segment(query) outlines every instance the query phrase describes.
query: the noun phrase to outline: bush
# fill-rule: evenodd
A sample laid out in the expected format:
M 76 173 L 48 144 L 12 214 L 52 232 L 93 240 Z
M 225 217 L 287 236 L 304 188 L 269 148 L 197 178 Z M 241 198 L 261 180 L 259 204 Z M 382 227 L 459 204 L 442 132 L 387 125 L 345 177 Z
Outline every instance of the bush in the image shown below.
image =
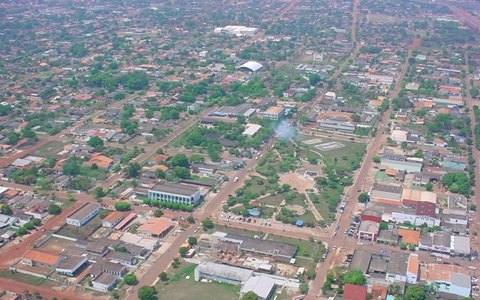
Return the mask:
M 54 215 L 58 215 L 60 214 L 62 210 L 61 207 L 55 204 L 50 204 L 47 209 L 48 213 Z
M 131 204 L 128 202 L 123 201 L 115 203 L 115 209 L 118 211 L 127 211 L 131 209 Z

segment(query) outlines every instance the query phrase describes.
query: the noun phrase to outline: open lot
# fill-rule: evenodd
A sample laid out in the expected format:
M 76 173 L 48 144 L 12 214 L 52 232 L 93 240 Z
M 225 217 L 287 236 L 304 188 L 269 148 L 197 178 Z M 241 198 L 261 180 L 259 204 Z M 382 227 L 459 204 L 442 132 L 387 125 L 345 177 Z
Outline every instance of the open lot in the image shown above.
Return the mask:
M 167 272 L 169 280 L 166 282 L 159 281 L 155 286 L 159 292 L 158 297 L 160 300 L 165 299 L 185 299 L 208 300 L 237 300 L 239 297 L 240 286 L 231 285 L 222 283 L 212 282 L 198 282 L 194 281 L 194 270 L 197 265 L 184 262 L 176 269 L 170 268 Z
M 53 286 L 53 282 L 50 281 L 46 279 L 34 276 L 11 271 L 9 270 L 0 270 L 0 277 L 6 278 L 25 283 L 35 286 Z
M 64 148 L 64 143 L 60 141 L 54 141 L 40 148 L 33 153 L 33 155 L 42 157 L 51 158 L 57 157 L 57 153 L 63 150 Z

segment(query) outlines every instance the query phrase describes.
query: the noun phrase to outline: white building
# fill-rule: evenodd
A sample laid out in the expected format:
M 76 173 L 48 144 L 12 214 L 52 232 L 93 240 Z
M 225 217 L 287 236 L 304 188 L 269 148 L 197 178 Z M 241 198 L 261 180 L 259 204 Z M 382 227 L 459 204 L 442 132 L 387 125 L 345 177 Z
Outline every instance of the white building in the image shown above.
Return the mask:
M 257 124 L 250 124 L 250 123 L 246 125 L 246 128 L 242 134 L 243 135 L 247 136 L 252 137 L 262 128 L 262 126 Z
M 93 288 L 97 290 L 106 292 L 110 290 L 115 286 L 117 278 L 115 275 L 103 272 L 100 275 L 92 281 Z
M 151 189 L 148 190 L 148 198 L 151 200 L 155 200 L 171 202 L 195 206 L 200 202 L 201 198 L 201 190 L 197 187 L 181 184 L 162 181 L 156 185 Z
M 89 221 L 99 213 L 101 209 L 101 205 L 97 203 L 93 203 L 89 202 L 89 203 L 84 204 L 81 208 L 75 211 L 74 213 L 67 217 L 66 222 L 66 223 L 70 225 L 79 227 L 82 226 Z

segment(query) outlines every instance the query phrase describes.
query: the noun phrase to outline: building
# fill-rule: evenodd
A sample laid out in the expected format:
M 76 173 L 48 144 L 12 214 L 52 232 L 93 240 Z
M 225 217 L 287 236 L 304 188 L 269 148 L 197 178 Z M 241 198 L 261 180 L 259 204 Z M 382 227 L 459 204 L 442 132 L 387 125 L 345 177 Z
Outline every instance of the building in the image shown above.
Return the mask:
M 274 293 L 276 284 L 275 280 L 269 277 L 260 275 L 261 276 L 251 276 L 245 283 L 242 288 L 240 292 L 242 296 L 251 291 L 257 295 L 259 300 L 267 300 L 271 299 Z
M 393 129 L 390 136 L 393 141 L 401 143 L 407 141 L 408 133 L 407 131 L 403 130 L 395 129 L 394 131 Z
M 390 155 L 383 155 L 381 158 L 381 164 L 385 166 L 389 169 L 401 170 L 407 172 L 405 173 L 410 173 L 421 172 L 422 167 L 423 165 L 421 162 L 411 161 L 402 156 Z
M 390 282 L 406 282 L 407 278 L 408 262 L 409 258 L 408 254 L 406 254 L 399 252 L 394 252 L 390 255 L 386 270 L 386 275 L 385 279 Z
M 201 198 L 201 192 L 199 188 L 193 186 L 162 181 L 156 185 L 152 188 L 147 191 L 149 200 L 155 200 L 164 201 L 182 204 L 195 206 L 200 202 Z
M 125 215 L 123 212 L 116 211 L 111 213 L 108 216 L 103 219 L 102 224 L 103 227 L 112 228 L 114 227 L 124 219 Z
M 253 272 L 254 271 L 241 268 L 220 264 L 204 261 L 196 267 L 194 273 L 194 277 L 195 281 L 199 281 L 205 279 L 229 284 L 240 285 L 246 283 L 248 279 L 252 276 Z
M 66 219 L 66 223 L 70 225 L 79 227 L 82 226 L 89 221 L 99 213 L 101 209 L 101 205 L 97 203 L 88 202 L 82 206 L 77 210 L 69 216 Z
M 471 251 L 470 238 L 467 236 L 458 236 L 452 235 L 451 238 L 450 248 L 453 253 L 457 255 L 466 256 L 470 255 Z
M 422 232 L 420 236 L 420 241 L 418 247 L 421 250 L 437 252 L 448 254 L 452 253 L 451 252 L 451 233 L 447 232 L 436 232 L 430 233 Z
M 282 119 L 285 117 L 286 113 L 286 111 L 284 107 L 276 106 L 271 106 L 273 107 L 269 107 L 266 111 L 265 110 L 262 114 L 264 118 L 277 121 Z
M 345 284 L 344 288 L 343 299 L 348 300 L 366 300 L 367 298 L 367 287 L 365 286 L 356 285 L 352 284 Z
M 414 205 L 418 206 L 422 204 L 419 204 L 423 202 L 426 203 L 430 203 L 428 204 L 423 204 L 421 210 L 423 209 L 425 212 L 429 209 L 428 206 L 430 206 L 430 211 L 432 206 L 432 205 L 436 205 L 437 201 L 437 194 L 433 192 L 427 191 L 423 191 L 411 189 L 403 189 L 402 194 L 402 203 L 405 205 Z
M 31 266 L 35 266 L 52 267 L 56 265 L 60 259 L 61 258 L 57 255 L 52 254 L 37 250 L 31 249 L 27 250 L 27 251 L 22 259 L 24 263 Z
M 396 205 L 401 205 L 402 193 L 402 187 L 395 185 L 390 185 L 375 183 L 372 188 L 370 195 L 371 202 L 375 202 Z
M 139 227 L 137 229 L 138 233 L 151 237 L 161 238 L 162 237 L 166 236 L 170 230 L 175 226 L 172 222 L 165 218 L 152 218 L 148 220 L 147 221 L 147 222 L 143 224 Z
M 372 241 L 376 241 L 377 238 L 379 233 L 380 228 L 380 224 L 376 222 L 368 221 L 362 221 L 360 224 L 358 231 L 358 238 L 360 239 Z
M 258 255 L 269 256 L 273 258 L 278 261 L 289 262 L 295 255 L 297 250 L 297 246 L 268 240 L 257 239 L 249 237 L 237 235 L 228 234 L 217 232 L 218 236 L 220 236 L 220 240 L 222 241 L 239 245 L 240 252 L 248 253 L 252 253 Z
M 455 265 L 443 264 L 428 264 L 426 268 L 421 273 L 421 279 L 430 285 L 434 285 L 437 291 L 462 297 L 469 297 L 471 292 L 471 278 L 468 271 L 464 268 Z
M 81 267 L 85 265 L 87 261 L 87 257 L 85 256 L 67 256 L 58 263 L 56 267 L 56 272 L 57 272 L 64 275 L 70 276 L 74 276 Z
M 214 29 L 214 33 L 219 34 L 225 34 L 239 36 L 253 36 L 258 32 L 258 28 L 235 25 L 227 25 L 229 26 L 222 27 L 218 27 Z
M 106 292 L 112 289 L 115 285 L 118 278 L 115 275 L 103 272 L 93 280 L 92 283 L 93 288 L 100 291 Z
M 417 283 L 419 275 L 420 268 L 420 264 L 418 254 L 411 253 L 409 256 L 408 261 L 407 268 L 406 279 L 408 283 L 413 284 Z
M 18 223 L 19 222 L 19 218 L 15 216 L 11 216 L 2 214 L 0 214 L 0 228 L 2 228 L 9 227 Z
M 87 162 L 84 164 L 91 167 L 91 166 L 95 165 L 99 168 L 104 169 L 109 169 L 113 164 L 114 160 L 110 158 L 103 155 L 93 155 L 91 159 Z
M 249 61 L 239 66 L 238 68 L 243 71 L 250 72 L 254 73 L 260 70 L 263 66 L 263 65 L 255 61 Z
M 353 133 L 356 129 L 356 125 L 351 122 L 347 121 L 342 118 L 329 118 L 327 119 L 319 122 L 319 128 L 326 130 L 331 130 L 343 132 Z
M 262 126 L 257 124 L 253 124 L 249 123 L 250 124 L 246 124 L 246 128 L 242 134 L 243 135 L 247 136 L 252 137 L 258 133 L 258 132 L 262 127 Z

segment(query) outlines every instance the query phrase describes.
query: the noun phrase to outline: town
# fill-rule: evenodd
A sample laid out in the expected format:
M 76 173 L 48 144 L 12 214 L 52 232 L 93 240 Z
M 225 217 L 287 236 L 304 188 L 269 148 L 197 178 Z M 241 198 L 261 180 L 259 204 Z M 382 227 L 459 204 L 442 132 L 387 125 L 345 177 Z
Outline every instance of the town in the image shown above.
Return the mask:
M 81 1 L 54 0 L 33 2 L 9 1 L 0 4 L 0 242 L 0 299 L 121 299 L 276 300 L 299 299 L 366 300 L 480 299 L 479 277 L 480 217 L 477 213 L 480 191 L 480 58 L 480 3 L 474 1 L 368 0 L 124 1 Z

